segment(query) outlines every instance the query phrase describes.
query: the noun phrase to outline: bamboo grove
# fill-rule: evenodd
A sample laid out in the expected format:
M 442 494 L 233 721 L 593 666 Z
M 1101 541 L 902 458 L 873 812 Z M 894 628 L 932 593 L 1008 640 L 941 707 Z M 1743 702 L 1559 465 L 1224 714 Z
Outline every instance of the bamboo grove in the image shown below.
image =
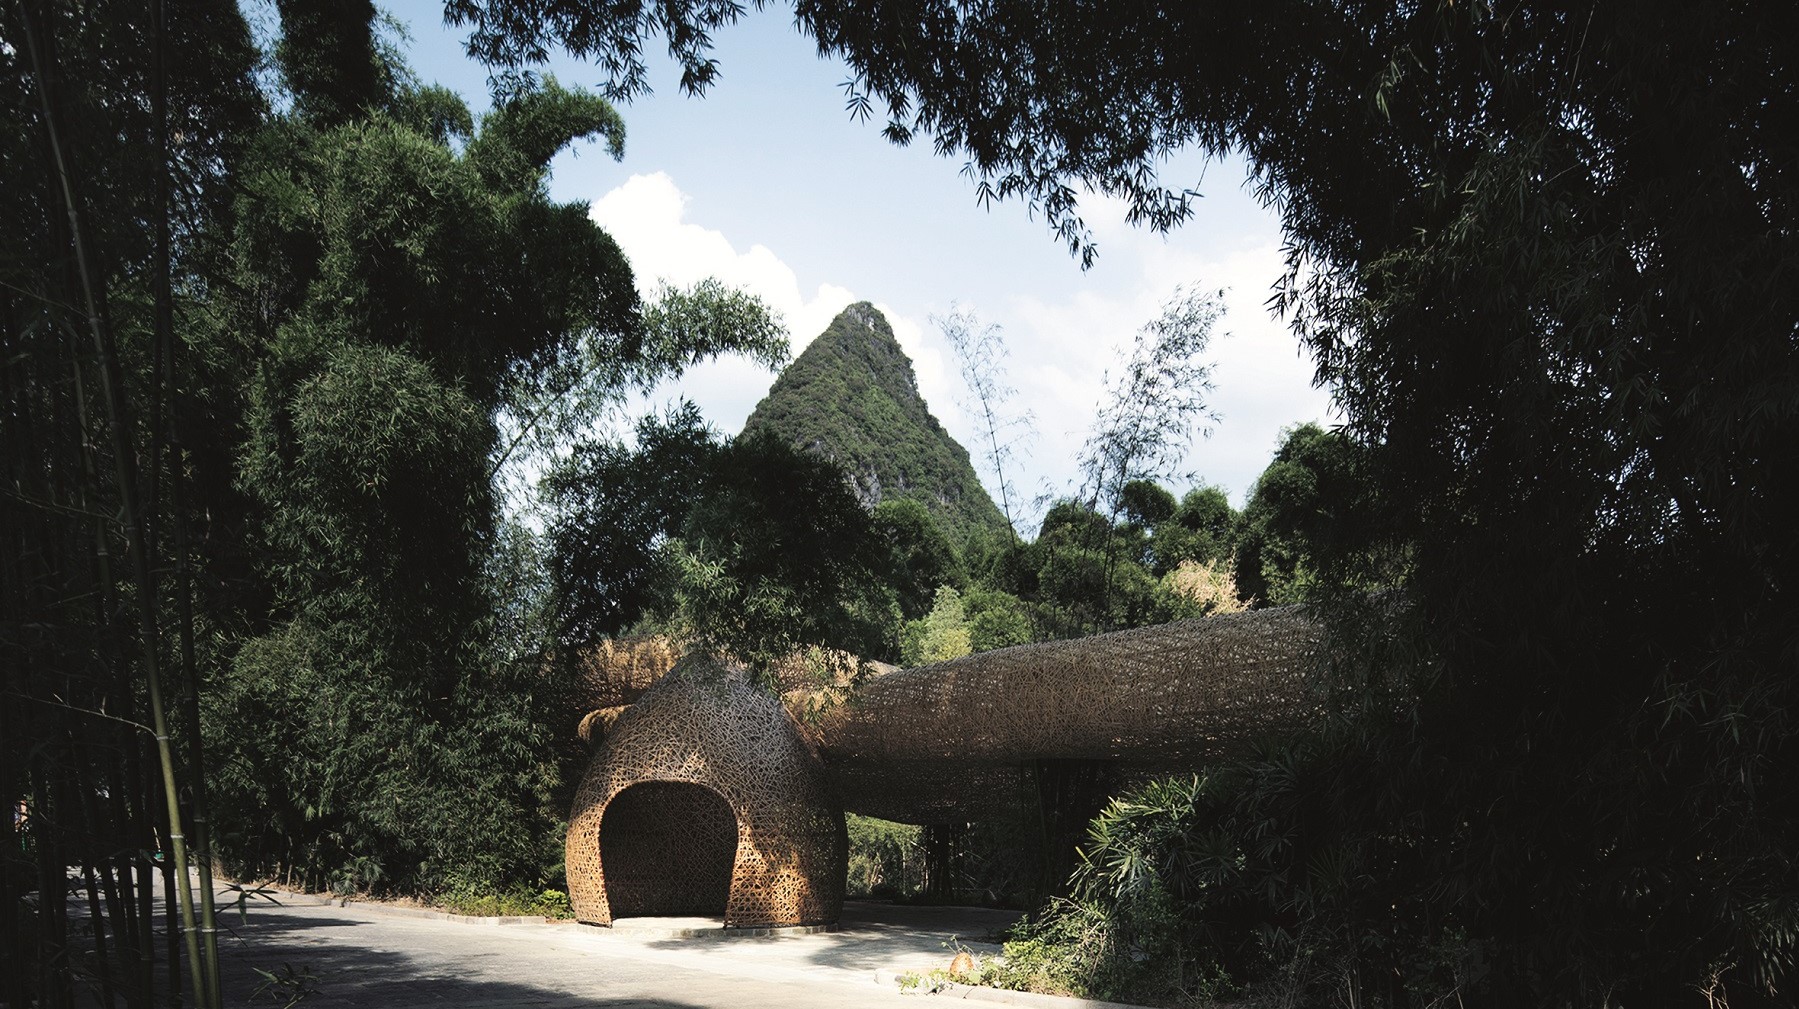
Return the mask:
M 529 547 L 499 516 L 495 475 L 634 388 L 721 352 L 782 357 L 786 338 L 763 304 L 711 281 L 640 304 L 627 260 L 580 206 L 549 201 L 546 166 L 560 149 L 589 138 L 622 156 L 623 122 L 606 101 L 535 78 L 516 81 L 478 118 L 450 92 L 416 81 L 394 51 L 368 3 L 276 4 L 283 31 L 265 53 L 234 2 L 88 3 L 25 0 L 0 7 L 0 233 L 0 459 L 5 467 L 0 560 L 0 785 L 12 805 L 4 864 L 0 1002 L 60 1006 L 94 995 L 105 1005 L 219 1004 L 219 930 L 211 867 L 303 887 L 490 888 L 553 871 L 565 757 L 550 729 L 561 698 L 533 617 L 502 587 L 529 573 Z
M 175 329 L 177 291 L 204 255 L 201 236 L 223 207 L 222 170 L 231 155 L 229 135 L 259 112 L 247 36 L 209 29 L 204 11 L 171 12 L 154 3 L 108 25 L 45 4 L 20 4 L 6 10 L 3 83 L 10 128 L 5 152 L 7 249 L 0 298 L 5 360 L 0 366 L 6 475 L 3 598 L 5 791 L 17 801 L 12 835 L 30 842 L 7 853 L 3 901 L 15 910 L 35 891 L 35 914 L 8 913 L 1 942 L 24 955 L 0 982 L 10 1004 L 68 1005 L 75 976 L 94 977 L 106 1003 L 150 1004 L 159 992 L 184 993 L 197 1005 L 218 1004 L 217 944 L 211 899 L 208 812 L 197 772 L 200 752 L 190 497 L 183 437 L 195 419 L 179 393 L 191 366 Z M 92 926 L 91 946 L 73 936 L 66 893 L 83 907 Z M 163 923 L 156 920 L 156 892 L 172 895 Z M 207 67 L 214 58 L 237 76 Z

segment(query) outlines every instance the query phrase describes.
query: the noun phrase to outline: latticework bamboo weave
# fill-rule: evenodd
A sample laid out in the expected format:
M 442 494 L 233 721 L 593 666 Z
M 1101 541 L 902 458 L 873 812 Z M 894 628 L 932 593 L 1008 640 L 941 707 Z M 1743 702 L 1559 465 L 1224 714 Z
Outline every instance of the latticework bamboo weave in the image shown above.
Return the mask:
M 580 921 L 609 925 L 615 916 L 722 913 L 726 927 L 778 926 L 834 922 L 841 910 L 846 852 L 843 814 L 817 762 L 779 701 L 748 682 L 742 673 L 700 656 L 684 660 L 620 714 L 601 738 L 576 797 L 565 847 L 572 909 Z M 728 873 L 718 867 L 721 840 L 730 860 Z M 616 845 L 605 834 L 616 827 L 622 838 Z M 606 859 L 622 860 L 609 875 Z
M 567 860 L 573 906 L 580 920 L 606 924 L 627 904 L 632 913 L 687 913 L 656 908 L 699 906 L 706 884 L 644 870 L 614 882 L 605 875 L 603 829 L 616 825 L 621 864 L 646 862 L 629 853 L 668 848 L 668 864 L 689 864 L 692 876 L 723 880 L 720 855 L 730 829 L 720 809 L 734 814 L 737 839 L 729 874 L 726 925 L 779 925 L 834 921 L 841 903 L 845 862 L 842 809 L 913 823 L 970 822 L 1017 803 L 1036 763 L 1087 760 L 1119 784 L 1156 774 L 1194 770 L 1263 736 L 1299 727 L 1316 707 L 1309 688 L 1320 649 L 1320 628 L 1297 606 L 1204 618 L 1074 640 L 1016 647 L 864 678 L 845 701 L 804 713 L 804 732 L 782 703 L 715 661 L 688 658 L 659 678 L 672 649 L 612 650 L 596 674 L 594 700 L 609 702 L 582 723 L 597 747 L 571 816 Z M 609 803 L 646 782 L 666 785 L 626 799 L 608 822 Z M 818 695 L 797 687 L 786 693 L 791 708 L 810 707 Z M 701 786 L 723 799 L 721 805 L 666 783 Z

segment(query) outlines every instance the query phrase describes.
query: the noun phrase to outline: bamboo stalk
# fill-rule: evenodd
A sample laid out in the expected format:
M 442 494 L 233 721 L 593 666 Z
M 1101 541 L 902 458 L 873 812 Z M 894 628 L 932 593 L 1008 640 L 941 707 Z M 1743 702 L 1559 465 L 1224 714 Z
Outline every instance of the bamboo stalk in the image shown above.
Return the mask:
M 101 966 L 99 974 L 103 1004 L 109 1008 L 115 1004 L 112 965 L 112 951 L 107 935 L 109 921 L 101 903 L 101 890 L 92 856 L 84 854 L 82 861 L 83 876 L 90 917 L 92 921 L 96 955 Z M 106 839 L 95 837 L 101 824 L 91 799 L 92 787 L 80 779 L 72 782 L 76 794 L 82 797 L 81 803 L 90 842 L 95 848 L 103 847 Z M 75 761 L 75 772 L 79 776 L 81 764 Z
M 176 348 L 171 277 L 172 259 L 170 235 L 172 165 L 169 145 L 167 51 L 167 8 L 163 0 L 152 0 L 154 82 L 152 94 L 158 153 L 156 224 L 155 326 L 166 391 L 163 399 L 168 417 L 166 431 L 170 458 L 176 586 L 183 711 L 186 723 L 191 815 L 198 872 L 203 974 L 194 981 L 201 1005 L 222 1006 L 212 872 L 212 857 L 203 744 L 198 700 L 199 683 L 193 632 L 194 621 L 187 535 L 186 481 L 182 475 L 184 452 L 175 365 Z
M 154 950 L 150 927 L 151 913 L 149 896 L 133 858 L 121 859 L 117 853 L 142 847 L 139 838 L 129 836 L 129 826 L 137 820 L 130 803 L 136 792 L 135 736 L 127 733 L 114 736 L 109 765 L 111 773 L 107 806 L 119 836 L 112 838 L 108 858 L 108 905 L 122 964 L 132 972 L 123 989 L 127 1006 L 147 1006 L 154 995 Z M 86 387 L 80 360 L 72 353 L 67 360 L 75 408 L 76 429 L 79 433 L 81 473 L 74 487 L 77 508 L 84 513 L 97 513 L 97 507 L 87 499 L 87 489 L 100 487 Z M 93 523 L 94 620 L 97 627 L 111 627 L 117 604 L 107 521 Z M 131 709 L 129 692 L 109 693 L 110 684 L 102 686 L 103 696 L 126 710 Z M 72 346 L 79 343 L 80 333 L 64 326 Z M 153 731 L 135 721 L 118 719 L 145 733 Z
M 51 790 L 41 771 L 33 776 L 33 811 L 39 822 L 37 832 L 39 912 L 43 927 L 39 940 L 39 996 L 45 1006 L 68 1006 L 72 1004 L 72 981 L 66 969 L 57 971 L 56 964 L 68 958 L 66 907 L 63 868 L 65 864 L 55 826 L 56 807 L 50 800 Z
M 30 3 L 21 4 L 25 43 L 37 82 L 58 186 L 66 208 L 86 316 L 100 364 L 101 389 L 115 455 L 115 476 L 119 489 L 137 589 L 142 661 L 168 817 L 170 847 L 179 884 L 176 888 L 191 977 L 204 977 L 196 926 L 193 894 L 189 883 L 187 851 L 159 671 L 154 583 L 145 540 L 145 520 L 138 506 L 134 455 L 125 420 L 116 349 L 104 319 L 84 237 L 84 223 L 61 138 L 41 41 Z M 210 1008 L 210 1001 L 200 1000 L 199 1005 Z

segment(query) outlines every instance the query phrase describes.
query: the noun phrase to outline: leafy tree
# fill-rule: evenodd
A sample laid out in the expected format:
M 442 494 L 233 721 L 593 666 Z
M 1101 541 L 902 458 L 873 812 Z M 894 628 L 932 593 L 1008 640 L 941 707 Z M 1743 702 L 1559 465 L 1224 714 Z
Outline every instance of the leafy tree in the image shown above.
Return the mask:
M 874 508 L 873 518 L 879 532 L 889 545 L 891 554 L 889 581 L 896 591 L 902 614 L 909 619 L 918 619 L 933 606 L 942 586 L 965 587 L 967 580 L 964 565 L 956 550 L 926 507 L 912 498 L 884 500 Z
M 1056 639 L 1159 623 L 1239 608 L 1217 594 L 1217 584 L 1234 581 L 1224 570 L 1229 555 L 1229 523 L 1234 514 L 1221 492 L 1206 487 L 1188 494 L 1189 511 L 1183 512 L 1168 491 L 1148 481 L 1135 481 L 1124 489 L 1121 520 L 1114 522 L 1082 501 L 1064 500 L 1050 506 L 1035 542 L 1015 546 L 986 560 L 986 583 L 1030 604 L 1037 640 Z M 1224 525 L 1222 545 L 1208 531 L 1187 527 L 1184 523 Z M 1146 524 L 1154 516 L 1162 517 L 1152 528 Z
M 1001 495 L 1001 507 L 1008 525 L 1016 535 L 1017 525 L 1011 504 L 1016 492 L 1007 477 L 1007 466 L 1014 457 L 1021 441 L 1033 431 L 1034 416 L 1027 410 L 1018 414 L 1006 413 L 1006 404 L 1016 391 L 1005 383 L 1005 361 L 1007 351 L 998 325 L 982 325 L 971 310 L 954 309 L 949 316 L 931 318 L 955 352 L 964 383 L 973 399 L 971 413 L 977 417 L 986 435 L 983 455 Z
M 908 622 L 902 638 L 901 657 L 904 665 L 913 666 L 945 661 L 966 656 L 973 651 L 971 632 L 962 596 L 954 587 L 944 585 L 937 592 L 931 610 L 921 618 Z
M 1156 526 L 1149 547 L 1152 571 L 1163 576 L 1188 562 L 1206 565 L 1215 565 L 1228 560 L 1236 548 L 1238 516 L 1224 491 L 1214 486 L 1203 485 L 1188 491 L 1168 519 Z
M 1019 598 L 1034 598 L 1039 588 L 1039 572 L 1043 566 L 1046 550 L 1039 541 L 1014 540 L 1000 545 L 978 558 L 971 566 L 977 571 L 977 581 Z
M 283 33 L 275 48 L 274 61 L 301 115 L 311 121 L 336 125 L 369 109 L 383 107 L 392 91 L 392 64 L 380 57 L 374 32 L 375 8 L 371 0 L 276 0 Z
M 766 435 L 752 433 L 722 444 L 689 403 L 660 422 L 648 417 L 640 424 L 636 451 L 603 442 L 583 445 L 547 479 L 554 517 L 549 536 L 563 644 L 576 646 L 654 619 L 699 647 L 734 656 L 765 672 L 803 645 L 821 645 L 872 659 L 895 655 L 899 613 L 887 584 L 893 552 L 871 517 L 848 491 L 841 468 Z
M 242 170 L 236 219 L 237 273 L 221 286 L 206 339 L 222 387 L 232 371 L 248 375 L 239 411 L 242 439 L 234 466 L 270 595 L 267 632 L 243 646 L 210 702 L 209 734 L 222 760 L 219 819 L 228 865 L 259 875 L 281 866 L 299 883 L 428 887 L 450 870 L 493 881 L 537 873 L 554 829 L 555 766 L 529 754 L 555 752 L 548 730 L 557 692 L 529 657 L 498 661 L 483 636 L 495 610 L 482 582 L 496 521 L 489 462 L 498 446 L 495 418 L 519 377 L 579 348 L 629 361 L 642 343 L 629 268 L 613 243 L 574 206 L 554 206 L 543 196 L 543 172 L 555 150 L 584 135 L 618 128 L 610 107 L 553 84 L 515 94 L 484 119 L 460 155 L 449 146 L 402 73 L 386 73 L 402 94 L 300 101 L 260 132 Z M 279 736 L 261 731 L 259 719 L 296 706 L 307 714 Z M 467 827 L 483 817 L 494 822 L 478 842 Z M 292 88 L 313 80 L 288 61 Z M 515 749 L 496 747 L 502 725 Z M 290 25 L 288 54 L 303 41 Z
M 635 450 L 614 442 L 583 442 L 545 478 L 544 489 L 553 518 L 546 537 L 556 601 L 558 640 L 569 646 L 582 646 L 630 628 L 653 611 L 659 602 L 657 548 L 677 533 L 698 496 L 708 492 L 718 441 L 693 404 L 685 402 L 662 420 L 646 416 L 637 425 Z
M 1030 643 L 1033 639 L 1033 631 L 1029 608 L 1018 597 L 1003 591 L 974 585 L 963 596 L 971 648 L 975 653 Z
M 786 333 L 776 314 L 758 298 L 708 277 L 685 289 L 663 283 L 642 310 L 631 353 L 622 355 L 602 341 L 587 341 L 510 375 L 498 419 L 505 443 L 490 467 L 517 511 L 536 507 L 534 480 L 593 428 L 611 419 L 627 391 L 648 392 L 658 383 L 703 360 L 734 352 L 772 368 L 788 356 Z
M 285 871 L 296 884 L 415 889 L 549 882 L 571 751 L 558 744 L 567 668 L 543 661 L 551 623 L 542 599 L 506 597 L 507 589 L 546 589 L 518 529 L 501 525 L 494 479 L 508 463 L 542 455 L 625 393 L 716 354 L 742 349 L 767 359 L 784 353 L 785 341 L 763 305 L 711 282 L 640 304 L 626 258 L 579 204 L 555 204 L 547 196 L 547 166 L 559 150 L 588 137 L 623 155 L 623 123 L 609 103 L 546 79 L 514 82 L 478 122 L 450 92 L 422 86 L 372 37 L 366 3 L 292 8 L 276 62 L 295 101 L 257 130 L 237 175 L 231 271 L 215 283 L 199 338 L 238 439 L 230 466 L 263 597 L 246 607 L 247 636 L 208 702 L 208 737 L 222 761 L 219 820 L 227 863 L 247 875 Z M 284 711 L 304 711 L 279 732 L 261 732 L 258 721 Z
M 1054 503 L 1045 514 L 1038 531 L 1037 543 L 1045 547 L 1065 545 L 1100 548 L 1113 531 L 1112 523 L 1091 505 L 1080 501 L 1066 499 Z
M 664 555 L 670 563 L 671 618 L 700 647 L 741 658 L 756 668 L 769 669 L 803 645 L 819 645 L 867 658 L 889 659 L 897 653 L 898 610 L 882 577 L 889 552 L 863 507 L 848 490 L 840 467 L 770 436 L 751 433 L 734 440 L 713 469 L 715 483 L 686 516 L 678 539 L 670 542 Z
M 1142 563 L 1148 548 L 1144 529 L 1128 521 L 1115 524 L 1085 503 L 1062 500 L 1050 508 L 1033 548 L 1040 565 L 1033 580 L 1035 588 L 1026 596 L 1036 602 L 1040 638 L 1057 639 L 1164 622 L 1175 617 L 1176 601 Z
M 1152 528 L 1175 516 L 1177 505 L 1172 493 L 1151 481 L 1139 479 L 1127 482 L 1121 489 L 1119 496 L 1120 513 L 1125 521 L 1141 528 Z
M 1038 565 L 1029 578 L 1029 597 L 1038 604 L 1036 608 L 1040 639 L 1060 639 L 1111 629 L 1112 524 L 1094 508 L 1082 501 L 1065 500 L 1054 503 L 1045 514 L 1029 557 Z
M 1067 546 L 1051 552 L 1038 574 L 1040 613 L 1047 637 L 1053 639 L 1073 638 L 1116 628 L 1112 620 L 1112 567 L 1103 551 L 1077 546 Z
M 1287 430 L 1275 455 L 1253 487 L 1238 532 L 1236 579 L 1245 595 L 1273 604 L 1299 602 L 1321 581 L 1333 585 L 1372 591 L 1397 585 L 1402 576 L 1404 552 L 1382 552 L 1369 526 L 1374 520 L 1367 452 L 1341 432 L 1328 432 L 1310 423 Z
M 1121 374 L 1107 377 L 1107 402 L 1100 407 L 1079 461 L 1083 482 L 1081 494 L 1090 507 L 1103 509 L 1113 521 L 1126 508 L 1126 489 L 1135 483 L 1163 477 L 1184 457 L 1198 426 L 1211 417 L 1204 398 L 1210 390 L 1210 365 L 1198 359 L 1208 345 L 1221 310 L 1222 292 L 1176 290 L 1158 317 L 1139 329 Z

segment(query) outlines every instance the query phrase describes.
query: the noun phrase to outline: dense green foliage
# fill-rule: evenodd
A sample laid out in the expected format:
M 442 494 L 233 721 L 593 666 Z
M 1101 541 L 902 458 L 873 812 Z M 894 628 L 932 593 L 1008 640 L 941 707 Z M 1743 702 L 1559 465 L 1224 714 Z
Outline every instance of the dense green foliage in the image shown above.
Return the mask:
M 821 645 L 915 665 L 984 650 L 1239 608 L 1225 564 L 1235 532 L 1236 514 L 1215 488 L 1200 488 L 1152 530 L 1127 520 L 1115 526 L 1073 502 L 1056 506 L 1037 541 L 958 553 L 923 506 L 909 499 L 885 502 L 870 513 L 856 504 L 843 471 L 818 457 L 756 434 L 720 441 L 691 406 L 639 424 L 635 446 L 599 441 L 582 445 L 545 483 L 555 517 L 548 537 L 561 643 L 575 649 L 611 634 L 652 629 L 708 642 L 765 668 L 795 649 Z M 1181 577 L 1193 563 L 1217 568 L 1226 588 L 1218 598 L 1195 597 Z
M 765 431 L 830 458 L 849 472 L 859 498 L 870 506 L 905 497 L 922 502 L 957 546 L 976 530 L 999 532 L 1008 526 L 975 475 L 966 450 L 947 434 L 919 396 L 911 362 L 899 345 L 888 322 L 871 304 L 851 304 L 784 370 L 745 424 L 744 432 Z
M 920 845 L 922 829 L 918 826 L 891 822 L 852 813 L 845 816 L 849 858 L 846 895 L 852 899 L 909 897 L 921 890 L 924 884 L 924 855 Z
M 933 605 L 938 590 L 945 586 L 960 587 L 966 584 L 967 576 L 960 552 L 925 506 L 916 499 L 903 497 L 883 501 L 874 508 L 875 524 L 891 548 L 891 578 L 902 612 L 906 617 L 916 619 Z
M 607 439 L 583 441 L 544 484 L 553 517 L 547 542 L 560 644 L 575 651 L 607 635 L 652 630 L 727 651 L 766 671 L 794 651 L 822 645 L 870 658 L 922 664 L 996 648 L 1237 610 L 1249 604 L 1232 581 L 1232 553 L 1246 529 L 1221 490 L 1201 485 L 1181 499 L 1149 480 L 1133 480 L 1118 487 L 1113 519 L 1084 503 L 1064 500 L 1051 509 L 1034 541 L 1022 542 L 1005 529 L 977 533 L 959 546 L 925 504 L 913 497 L 890 498 L 869 509 L 856 504 L 854 476 L 820 453 L 795 449 L 757 424 L 734 440 L 721 440 L 690 405 L 639 424 L 633 445 Z M 1291 560 L 1309 560 L 1312 539 L 1334 530 L 1332 509 L 1311 499 L 1260 517 L 1253 534 L 1278 540 Z M 855 344 L 821 339 L 800 359 L 814 375 L 857 371 Z M 864 439 L 853 417 L 822 409 L 809 412 L 817 441 Z M 916 397 L 904 352 L 889 341 L 889 380 L 906 379 L 893 398 Z M 780 393 L 783 407 L 798 410 L 829 385 L 809 381 Z M 1281 470 L 1279 459 L 1264 482 L 1273 487 Z M 1322 433 L 1307 427 L 1295 439 Z
M 1243 608 L 1231 571 L 1241 521 L 1221 490 L 1201 485 L 1179 500 L 1151 480 L 1123 476 L 1162 468 L 1203 407 L 1204 367 L 1197 361 L 1217 308 L 1209 296 L 1178 297 L 1140 334 L 1139 351 L 1119 383 L 1162 404 L 1133 413 L 1123 392 L 1089 446 L 1096 468 L 1091 499 L 1056 503 L 1031 542 L 1021 541 L 1002 523 L 958 531 L 939 498 L 916 494 L 886 498 L 871 508 L 872 530 L 887 555 L 879 564 L 859 558 L 867 522 L 839 513 L 844 496 L 834 489 L 803 507 L 804 493 L 783 495 L 798 511 L 783 532 L 768 526 L 775 487 L 745 496 L 717 466 L 771 435 L 775 422 L 805 432 L 795 440 L 816 462 L 786 478 L 799 487 L 831 470 L 866 503 L 880 477 L 861 476 L 829 446 L 850 445 L 885 467 L 933 450 L 979 492 L 963 449 L 931 419 L 915 387 L 910 362 L 872 307 L 852 306 L 784 372 L 736 442 L 719 444 L 691 409 L 640 427 L 635 448 L 612 442 L 587 443 L 550 481 L 556 519 L 552 557 L 560 576 L 564 644 L 576 645 L 631 628 L 691 631 L 702 612 L 735 621 L 738 654 L 777 658 L 781 649 L 823 644 L 913 664 L 999 647 L 1137 626 Z M 1334 511 L 1311 499 L 1258 519 L 1254 535 L 1279 538 L 1289 560 L 1309 555 L 1311 538 L 1333 531 Z M 704 516 L 714 516 L 717 531 L 695 555 L 687 528 Z M 890 593 L 903 621 L 877 631 L 879 593 Z M 788 544 L 792 564 L 761 554 L 763 540 Z M 797 463 L 771 457 L 762 465 L 782 473 Z M 797 579 L 776 593 L 778 570 Z M 1322 506 L 1304 534 L 1295 527 Z M 752 592 L 742 578 L 766 587 Z
M 278 4 L 283 30 L 264 79 L 244 20 L 230 3 L 72 4 L 33 0 L 0 9 L 4 247 L 0 254 L 0 439 L 7 479 L 0 635 L 5 673 L 0 785 L 13 816 L 0 885 L 0 934 L 9 956 L 0 1002 L 69 1004 L 76 969 L 91 974 L 103 1001 L 147 1006 L 176 980 L 152 934 L 151 877 L 184 898 L 168 947 L 190 946 L 180 984 L 206 1006 L 214 929 L 177 884 L 184 860 L 297 885 L 443 893 L 473 907 L 484 894 L 534 904 L 559 878 L 568 763 L 583 756 L 567 728 L 564 669 L 546 660 L 554 628 L 540 546 L 524 528 L 500 519 L 495 480 L 508 460 L 552 447 L 620 397 L 707 357 L 741 350 L 769 363 L 785 356 L 785 338 L 764 304 L 709 281 L 640 303 L 626 259 L 580 206 L 547 198 L 547 164 L 571 144 L 595 138 L 622 155 L 623 122 L 608 103 L 545 78 L 512 80 L 478 120 L 455 94 L 416 82 L 376 31 L 370 3 Z M 70 870 L 85 881 L 89 927 L 71 948 L 65 888 Z
M 1067 638 L 1240 609 L 1242 604 L 1234 587 L 1215 593 L 1194 593 L 1194 571 L 1214 571 L 1226 582 L 1239 518 L 1220 491 L 1204 485 L 1189 492 L 1180 506 L 1171 507 L 1173 494 L 1146 480 L 1126 484 L 1126 503 L 1115 521 L 1084 502 L 1063 500 L 1048 509 L 1034 542 L 1013 544 L 989 556 L 981 581 L 1018 599 L 1032 616 L 1035 640 Z M 1150 515 L 1141 510 L 1144 503 L 1152 505 Z
M 1331 979 L 1358 1004 L 1706 1003 L 1775 1004 L 1790 997 L 1799 949 L 1799 905 L 1791 891 L 1799 794 L 1784 786 L 1799 758 L 1793 571 L 1799 570 L 1799 482 L 1790 447 L 1799 442 L 1799 252 L 1793 247 L 1799 98 L 1785 9 L 1769 5 L 1660 2 L 1584 6 L 1341 3 L 1129 8 L 1004 0 L 886 5 L 854 0 L 797 3 L 798 24 L 852 67 L 852 107 L 885 110 L 893 141 L 922 137 L 972 166 L 981 197 L 1024 198 L 1084 257 L 1094 251 L 1075 207 L 1081 183 L 1127 200 L 1135 219 L 1163 228 L 1188 217 L 1192 194 L 1162 188 L 1158 158 L 1185 145 L 1244 157 L 1285 228 L 1291 270 L 1276 299 L 1334 390 L 1372 491 L 1363 542 L 1308 570 L 1335 628 L 1339 718 L 1301 788 L 1228 840 L 1246 850 L 1268 836 L 1292 836 L 1252 888 L 1288 897 L 1244 926 L 1286 937 L 1291 958 L 1263 976 Z M 553 40 L 607 61 L 621 94 L 641 87 L 642 21 L 595 33 L 590 15 L 522 25 L 503 16 L 528 4 L 460 0 L 451 9 L 474 23 L 476 52 L 516 59 Z M 1444 982 L 1431 965 L 1445 946 L 1479 950 L 1484 970 Z M 668 30 L 670 49 L 710 72 L 708 32 Z M 1232 777 L 1242 808 L 1269 803 L 1288 778 Z M 729 23 L 740 9 L 710 4 L 671 23 Z M 1396 570 L 1405 591 L 1369 602 L 1365 586 Z
M 1318 586 L 1373 592 L 1403 584 L 1406 550 L 1380 538 L 1372 526 L 1379 519 L 1368 471 L 1367 450 L 1341 432 L 1327 432 L 1312 423 L 1287 430 L 1272 460 L 1253 486 L 1237 532 L 1235 574 L 1238 589 L 1244 596 L 1270 605 L 1302 602 Z
M 207 699 L 221 859 L 241 873 L 319 885 L 347 877 L 351 886 L 430 887 L 453 873 L 497 882 L 542 871 L 555 840 L 557 687 L 533 656 L 494 654 L 488 632 L 497 604 L 482 580 L 496 530 L 489 461 L 498 447 L 497 415 L 512 390 L 553 361 L 578 353 L 630 363 L 642 346 L 637 298 L 625 259 L 578 205 L 552 205 L 544 195 L 544 170 L 555 151 L 589 134 L 620 138 L 619 119 L 604 102 L 546 83 L 512 94 L 474 128 L 446 94 L 426 94 L 390 67 L 391 91 L 303 102 L 259 131 L 240 171 L 232 273 L 219 282 L 198 340 L 241 432 L 231 463 L 255 550 L 254 579 L 268 595 L 268 612 L 244 614 L 250 627 L 270 626 L 243 644 Z M 301 57 L 290 38 L 282 65 Z M 287 81 L 303 97 L 304 77 Z
M 971 654 L 974 650 L 965 606 L 961 594 L 952 586 L 944 585 L 937 592 L 931 609 L 920 618 L 907 624 L 901 644 L 901 658 L 904 665 L 911 666 L 946 661 Z
M 676 372 L 696 360 L 741 348 L 769 360 L 784 353 L 784 339 L 761 304 L 709 281 L 641 306 L 624 256 L 581 206 L 547 199 L 547 165 L 559 151 L 584 138 L 602 139 L 615 157 L 623 154 L 623 123 L 607 102 L 545 80 L 516 82 L 477 123 L 452 94 L 416 84 L 392 58 L 364 45 L 378 72 L 365 81 L 332 33 L 297 36 L 290 29 L 279 52 L 295 107 L 257 130 L 239 173 L 231 272 L 217 279 L 197 334 L 221 411 L 239 438 L 228 461 L 255 557 L 248 578 L 266 605 L 238 609 L 250 636 L 207 696 L 221 858 L 240 873 L 403 889 L 554 884 L 568 761 L 580 758 L 563 726 L 568 669 L 543 659 L 553 631 L 529 539 L 498 522 L 494 478 L 509 457 L 579 428 L 624 390 Z M 342 30 L 366 42 L 367 25 Z
M 890 584 L 894 554 L 869 513 L 853 497 L 839 467 L 766 434 L 749 433 L 722 444 L 689 403 L 660 421 L 649 417 L 639 424 L 635 449 L 611 442 L 583 443 L 545 482 L 555 518 L 548 536 L 561 643 L 572 648 L 649 623 L 699 647 L 734 656 L 765 672 L 800 647 L 823 646 L 871 659 L 894 656 L 899 615 Z

